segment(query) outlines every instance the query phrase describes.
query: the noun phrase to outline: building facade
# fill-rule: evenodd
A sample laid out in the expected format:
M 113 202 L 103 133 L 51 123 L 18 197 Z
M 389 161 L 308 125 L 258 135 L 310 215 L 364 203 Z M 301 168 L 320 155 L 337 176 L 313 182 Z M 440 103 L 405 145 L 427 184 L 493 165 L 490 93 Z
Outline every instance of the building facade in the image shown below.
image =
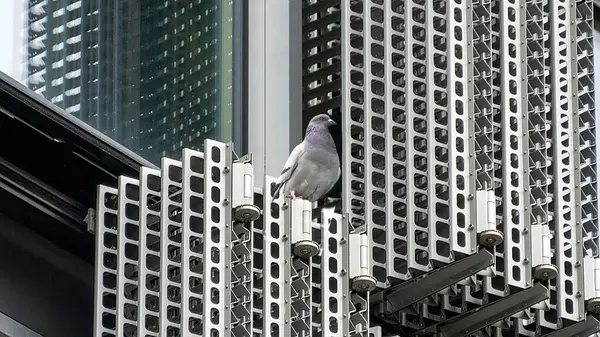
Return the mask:
M 447 336 L 570 336 L 596 333 L 600 324 L 593 315 L 600 311 L 597 194 L 593 52 L 593 5 L 591 1 L 380 1 L 256 1 L 248 6 L 249 35 L 248 108 L 249 151 L 255 155 L 252 164 L 236 158 L 227 144 L 205 139 L 206 153 L 187 149 L 167 155 L 160 168 L 144 166 L 138 176 L 122 176 L 117 183 L 99 187 L 96 222 L 95 334 L 191 335 L 356 336 L 438 335 Z M 108 100 L 92 115 L 115 134 L 137 147 L 170 133 L 188 135 L 179 122 L 161 124 L 165 116 L 149 117 L 152 125 L 142 125 L 141 113 L 169 112 L 177 122 L 176 99 L 199 93 L 215 105 L 211 92 L 217 87 L 203 71 L 203 89 L 192 89 L 184 73 L 188 41 L 168 37 L 187 28 L 175 18 L 200 22 L 212 7 L 190 18 L 188 9 L 174 4 L 140 8 L 132 1 L 115 8 L 88 5 L 98 16 L 98 42 L 88 45 L 106 60 L 97 70 L 98 96 Z M 334 131 L 342 158 L 341 207 L 313 212 L 313 218 L 298 216 L 312 205 L 272 199 L 269 190 L 290 149 L 301 139 L 302 125 L 314 114 L 329 111 L 342 126 Z M 78 35 L 42 44 L 31 55 L 31 86 L 36 90 L 50 90 L 42 52 L 73 54 L 62 43 Z M 41 36 L 45 13 L 61 13 L 61 9 L 32 10 L 32 42 Z M 132 141 L 114 130 L 124 125 L 135 131 Z M 62 103 L 68 87 L 48 96 Z M 196 46 L 215 56 L 210 40 Z M 97 117 L 100 111 L 116 111 L 123 104 L 132 109 Z M 173 150 L 194 145 L 173 145 L 168 135 L 162 138 Z M 158 138 L 140 136 L 157 126 Z M 131 45 L 123 46 L 118 34 L 131 37 Z M 69 16 L 65 30 L 81 22 Z M 166 26 L 168 33 L 145 38 Z M 132 227 L 144 235 L 128 236 Z M 164 16 L 170 5 L 177 11 Z M 140 273 L 128 273 L 133 264 Z M 158 49 L 163 57 L 151 58 Z M 202 63 L 212 70 L 210 59 Z
M 238 336 L 585 336 L 598 332 L 600 324 L 594 315 L 600 311 L 596 158 L 593 53 L 593 3 L 589 1 L 363 1 L 303 1 L 301 11 L 290 2 L 257 1 L 249 9 L 251 61 L 256 71 L 249 73 L 249 117 L 253 163 L 237 160 L 225 144 L 206 139 L 206 153 L 185 149 L 181 161 L 165 158 L 160 170 L 142 169 L 138 177 L 121 177 L 117 185 L 99 187 L 97 256 L 113 256 L 115 263 L 97 267 L 95 335 L 123 333 Z M 301 137 L 301 121 L 323 112 L 330 112 L 342 127 L 334 131 L 342 158 L 341 206 L 315 209 L 301 201 L 276 200 L 269 192 L 293 142 Z M 127 238 L 120 225 L 132 222 L 146 233 L 139 240 Z M 139 265 L 144 283 L 126 274 L 127 264 Z M 153 214 L 151 227 L 147 217 L 125 215 L 126 207 L 138 207 L 140 215 Z M 124 290 L 133 288 L 145 295 L 136 300 Z M 138 255 L 128 254 L 127 246 L 137 247 Z M 118 281 L 104 287 L 106 275 Z M 134 257 L 153 255 L 151 263 Z M 148 249 L 147 237 L 159 248 Z M 103 299 L 116 295 L 109 307 Z M 111 235 L 118 244 L 107 244 Z
M 219 0 L 209 1 L 93 1 L 79 0 L 41 1 L 33 0 L 28 2 L 27 49 L 27 84 L 29 88 L 144 157 L 156 162 L 163 156 L 179 153 L 182 147 L 201 147 L 203 138 L 208 137 L 229 141 L 233 140 L 234 54 L 234 5 L 232 1 Z

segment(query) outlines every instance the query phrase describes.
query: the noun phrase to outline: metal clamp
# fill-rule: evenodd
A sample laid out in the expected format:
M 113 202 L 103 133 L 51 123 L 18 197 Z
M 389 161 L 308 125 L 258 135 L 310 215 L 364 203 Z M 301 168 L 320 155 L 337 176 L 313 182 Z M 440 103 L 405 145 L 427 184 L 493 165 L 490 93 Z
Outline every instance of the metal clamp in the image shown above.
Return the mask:
M 481 246 L 499 246 L 503 241 L 504 237 L 502 232 L 496 229 L 496 205 L 494 191 L 492 190 L 480 190 L 476 192 L 477 200 L 477 230 L 479 237 L 478 241 Z
M 547 225 L 532 225 L 530 229 L 531 234 L 532 254 L 532 265 L 534 268 L 534 277 L 539 280 L 546 280 L 555 278 L 558 274 L 558 267 L 551 263 L 552 256 L 551 245 L 551 231 Z
M 292 253 L 296 256 L 301 257 L 311 257 L 317 255 L 320 249 L 320 246 L 317 242 L 313 241 L 312 234 L 313 223 L 312 220 L 312 203 L 306 200 L 300 199 L 290 199 L 284 207 L 285 213 L 285 220 L 286 226 L 290 226 L 291 232 Z
M 584 257 L 584 280 L 585 278 L 584 287 L 584 298 L 587 302 L 586 306 L 586 310 L 589 312 L 596 313 L 600 312 L 600 258 Z
M 369 240 L 366 234 L 360 234 L 357 233 L 349 235 L 349 260 L 352 261 L 349 266 L 349 276 L 352 281 L 352 289 L 359 292 L 368 292 L 374 290 L 376 286 L 376 279 L 370 275 L 371 268 L 370 267 Z
M 247 155 L 234 162 L 232 166 L 232 176 L 233 180 L 232 187 L 232 205 L 234 212 L 234 217 L 235 221 L 247 223 L 257 220 L 260 215 L 260 209 L 254 205 L 254 184 L 252 160 L 251 155 Z

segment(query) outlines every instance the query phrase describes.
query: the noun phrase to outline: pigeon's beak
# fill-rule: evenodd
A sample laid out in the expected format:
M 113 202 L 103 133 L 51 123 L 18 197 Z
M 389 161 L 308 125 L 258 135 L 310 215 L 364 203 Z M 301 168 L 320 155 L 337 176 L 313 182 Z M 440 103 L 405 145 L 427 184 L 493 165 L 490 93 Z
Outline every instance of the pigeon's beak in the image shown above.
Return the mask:
M 334 126 L 338 124 L 332 119 L 330 119 L 329 122 L 330 125 L 334 125 Z

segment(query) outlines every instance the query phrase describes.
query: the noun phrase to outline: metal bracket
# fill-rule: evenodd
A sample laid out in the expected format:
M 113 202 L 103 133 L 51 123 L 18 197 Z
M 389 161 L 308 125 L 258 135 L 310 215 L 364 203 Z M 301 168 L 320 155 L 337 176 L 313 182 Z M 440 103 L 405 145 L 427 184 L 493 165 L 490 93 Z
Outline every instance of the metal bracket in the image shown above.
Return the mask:
M 352 261 L 349 266 L 349 271 L 348 273 L 351 280 L 352 290 L 359 292 L 368 292 L 374 290 L 376 286 L 376 280 L 371 274 L 371 270 L 369 252 L 369 240 L 366 234 L 353 233 L 349 235 L 349 253 L 350 261 Z
M 389 316 L 442 290 L 494 264 L 494 257 L 489 251 L 482 249 L 476 254 L 468 256 L 451 264 L 439 268 L 431 272 L 405 282 L 392 288 L 371 295 L 371 304 L 381 304 L 380 308 L 382 312 L 380 316 Z
M 312 205 L 309 201 L 300 199 L 291 199 L 283 204 L 285 224 L 291 228 L 291 242 L 293 246 L 293 255 L 300 257 L 311 257 L 319 254 L 320 246 L 318 243 L 313 240 L 312 233 L 313 222 L 312 221 Z
M 88 208 L 87 214 L 83 220 L 83 222 L 87 224 L 87 231 L 92 234 L 95 234 L 96 230 L 96 214 L 95 209 L 91 208 Z
M 584 284 L 584 298 L 587 302 L 586 307 L 587 311 L 595 313 L 600 312 L 600 258 L 594 257 L 585 257 L 583 261 L 584 273 L 586 282 Z
M 504 239 L 503 233 L 496 229 L 496 202 L 493 190 L 480 190 L 476 192 L 477 198 L 477 230 L 479 237 L 479 245 L 491 247 L 500 245 Z
M 531 241 L 532 247 L 532 265 L 534 268 L 534 277 L 539 280 L 554 279 L 558 274 L 558 268 L 551 262 L 553 255 L 551 247 L 551 238 L 552 234 L 548 225 L 533 225 L 530 227 L 531 237 L 536 239 Z
M 259 218 L 261 210 L 254 204 L 254 171 L 251 161 L 253 156 L 247 155 L 232 163 L 232 177 L 233 181 L 232 186 L 232 206 L 234 210 L 234 219 L 239 222 L 248 222 L 255 221 Z
M 459 337 L 468 336 L 501 320 L 530 307 L 535 304 L 548 298 L 548 290 L 541 283 L 537 283 L 532 287 L 521 291 L 491 303 L 458 316 L 448 321 L 434 325 L 425 329 L 419 331 L 414 335 L 419 337 L 435 335 L 439 337 Z M 562 333 L 561 336 L 566 336 Z

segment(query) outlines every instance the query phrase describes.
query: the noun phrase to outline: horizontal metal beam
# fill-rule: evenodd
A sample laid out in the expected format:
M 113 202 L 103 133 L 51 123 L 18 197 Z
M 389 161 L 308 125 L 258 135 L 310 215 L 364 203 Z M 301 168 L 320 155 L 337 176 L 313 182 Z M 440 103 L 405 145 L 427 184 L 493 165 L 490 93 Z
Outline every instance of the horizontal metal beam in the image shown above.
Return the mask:
M 79 232 L 84 232 L 83 221 L 87 213 L 87 208 L 78 202 L 69 198 L 65 195 L 0 157 L 0 188 L 10 193 L 48 215 L 58 220 Z
M 431 272 L 412 279 L 389 289 L 371 295 L 371 304 L 381 304 L 380 309 L 380 316 L 388 316 L 397 312 L 434 294 L 460 281 L 465 279 L 494 264 L 494 257 L 488 250 L 482 249 L 476 254 L 471 255 L 446 266 L 441 267 Z
M 429 336 L 434 335 L 438 337 L 459 337 L 468 336 L 501 320 L 527 308 L 548 298 L 548 290 L 541 283 L 537 283 L 532 287 L 521 291 L 481 307 L 460 315 L 446 322 L 442 322 L 417 332 L 414 336 Z M 562 333 L 561 336 L 567 336 Z
M 562 337 L 566 336 L 575 337 L 587 337 L 597 332 L 600 332 L 600 322 L 594 316 L 588 315 L 585 321 L 578 322 L 562 329 L 543 335 L 543 337 Z
M 27 88 L 6 74 L 0 72 L 0 111 L 10 117 L 18 120 L 27 125 L 32 129 L 57 142 L 68 143 L 74 147 L 80 155 L 84 156 L 90 161 L 113 172 L 116 177 L 122 174 L 137 172 L 141 166 L 157 168 L 155 165 L 88 125 L 84 122 L 66 112 L 40 95 Z
M 0 337 L 24 336 L 31 337 L 43 337 L 43 336 L 24 325 L 1 312 L 0 313 Z

